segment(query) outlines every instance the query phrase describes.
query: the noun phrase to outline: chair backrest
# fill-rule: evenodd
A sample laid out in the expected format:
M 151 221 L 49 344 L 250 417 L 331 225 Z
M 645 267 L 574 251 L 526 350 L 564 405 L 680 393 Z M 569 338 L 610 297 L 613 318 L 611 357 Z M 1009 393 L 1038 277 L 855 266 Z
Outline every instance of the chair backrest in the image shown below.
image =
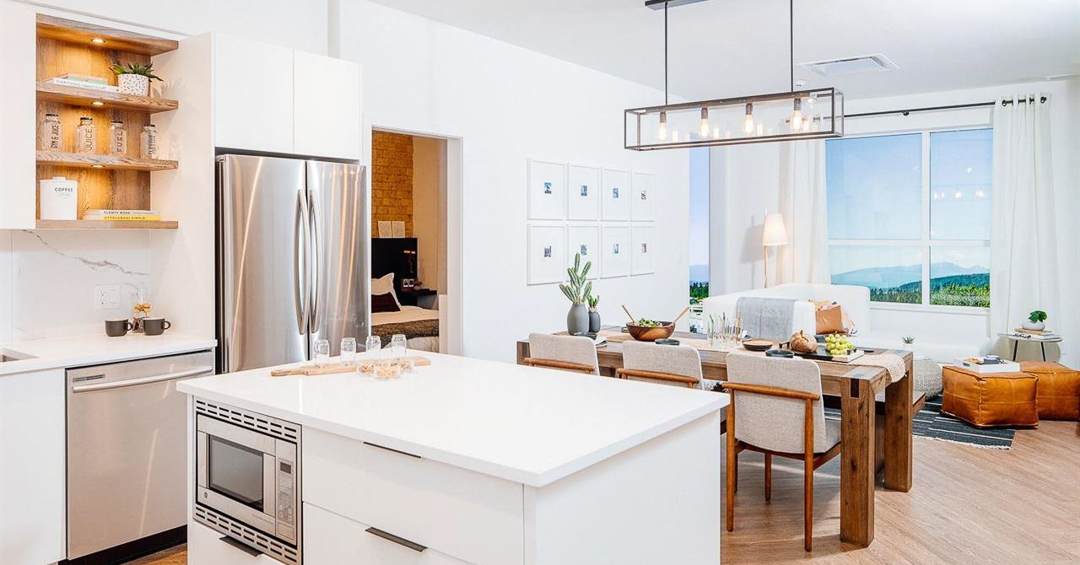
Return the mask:
M 563 362 L 592 367 L 594 375 L 600 375 L 595 343 L 588 337 L 556 335 L 537 333 L 532 333 L 529 337 L 530 358 L 534 360 Z
M 668 374 L 691 378 L 695 380 L 694 388 L 702 388 L 702 370 L 700 356 L 695 348 L 683 345 L 673 346 L 641 342 L 627 341 L 622 344 L 623 364 L 625 369 Z M 651 378 L 639 375 L 626 375 L 627 379 L 644 381 L 676 386 L 687 387 L 688 383 L 660 378 Z
M 805 400 L 778 397 L 741 391 L 734 393 L 736 439 L 767 450 L 788 453 L 804 453 Z M 813 401 L 814 446 L 824 446 L 827 442 L 823 405 L 820 398 L 822 392 L 819 366 L 815 362 L 802 359 L 786 359 L 735 353 L 726 356 L 727 378 L 729 382 L 772 387 L 816 394 L 820 399 Z

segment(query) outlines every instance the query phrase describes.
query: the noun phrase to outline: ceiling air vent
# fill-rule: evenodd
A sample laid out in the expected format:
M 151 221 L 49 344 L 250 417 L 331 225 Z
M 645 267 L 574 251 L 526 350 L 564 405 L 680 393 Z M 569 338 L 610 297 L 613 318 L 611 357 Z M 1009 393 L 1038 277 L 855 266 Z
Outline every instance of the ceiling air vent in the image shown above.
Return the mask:
M 899 67 L 882 54 L 869 55 L 812 62 L 800 63 L 799 66 L 807 69 L 817 75 L 823 77 L 827 77 L 867 72 L 874 72 L 894 70 Z

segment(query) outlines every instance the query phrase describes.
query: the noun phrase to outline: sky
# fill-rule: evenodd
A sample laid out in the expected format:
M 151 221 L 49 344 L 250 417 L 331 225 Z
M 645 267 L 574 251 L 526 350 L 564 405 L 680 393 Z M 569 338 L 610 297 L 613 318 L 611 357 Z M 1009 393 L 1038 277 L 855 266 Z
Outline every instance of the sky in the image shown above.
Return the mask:
M 709 149 L 703 147 L 689 149 L 690 183 L 690 240 L 689 265 L 695 265 L 709 264 Z

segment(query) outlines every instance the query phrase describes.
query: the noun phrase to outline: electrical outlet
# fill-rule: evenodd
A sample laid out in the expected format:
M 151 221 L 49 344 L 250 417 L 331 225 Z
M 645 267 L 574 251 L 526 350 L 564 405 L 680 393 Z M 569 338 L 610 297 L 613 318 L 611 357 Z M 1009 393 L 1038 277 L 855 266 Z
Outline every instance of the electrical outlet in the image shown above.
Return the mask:
M 115 309 L 119 307 L 120 291 L 120 285 L 96 285 L 94 288 L 94 306 L 95 310 L 100 310 Z

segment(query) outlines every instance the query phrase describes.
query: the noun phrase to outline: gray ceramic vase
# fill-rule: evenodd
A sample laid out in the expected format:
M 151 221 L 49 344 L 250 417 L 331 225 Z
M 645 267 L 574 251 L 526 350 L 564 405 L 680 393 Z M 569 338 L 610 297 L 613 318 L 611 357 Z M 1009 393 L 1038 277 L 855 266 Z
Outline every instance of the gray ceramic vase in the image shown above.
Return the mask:
M 579 333 L 586 333 L 589 329 L 589 313 L 586 304 L 573 304 L 570 309 L 567 316 L 567 332 L 572 335 Z
M 596 311 L 589 311 L 589 333 L 598 333 L 601 328 L 601 319 L 599 313 Z

